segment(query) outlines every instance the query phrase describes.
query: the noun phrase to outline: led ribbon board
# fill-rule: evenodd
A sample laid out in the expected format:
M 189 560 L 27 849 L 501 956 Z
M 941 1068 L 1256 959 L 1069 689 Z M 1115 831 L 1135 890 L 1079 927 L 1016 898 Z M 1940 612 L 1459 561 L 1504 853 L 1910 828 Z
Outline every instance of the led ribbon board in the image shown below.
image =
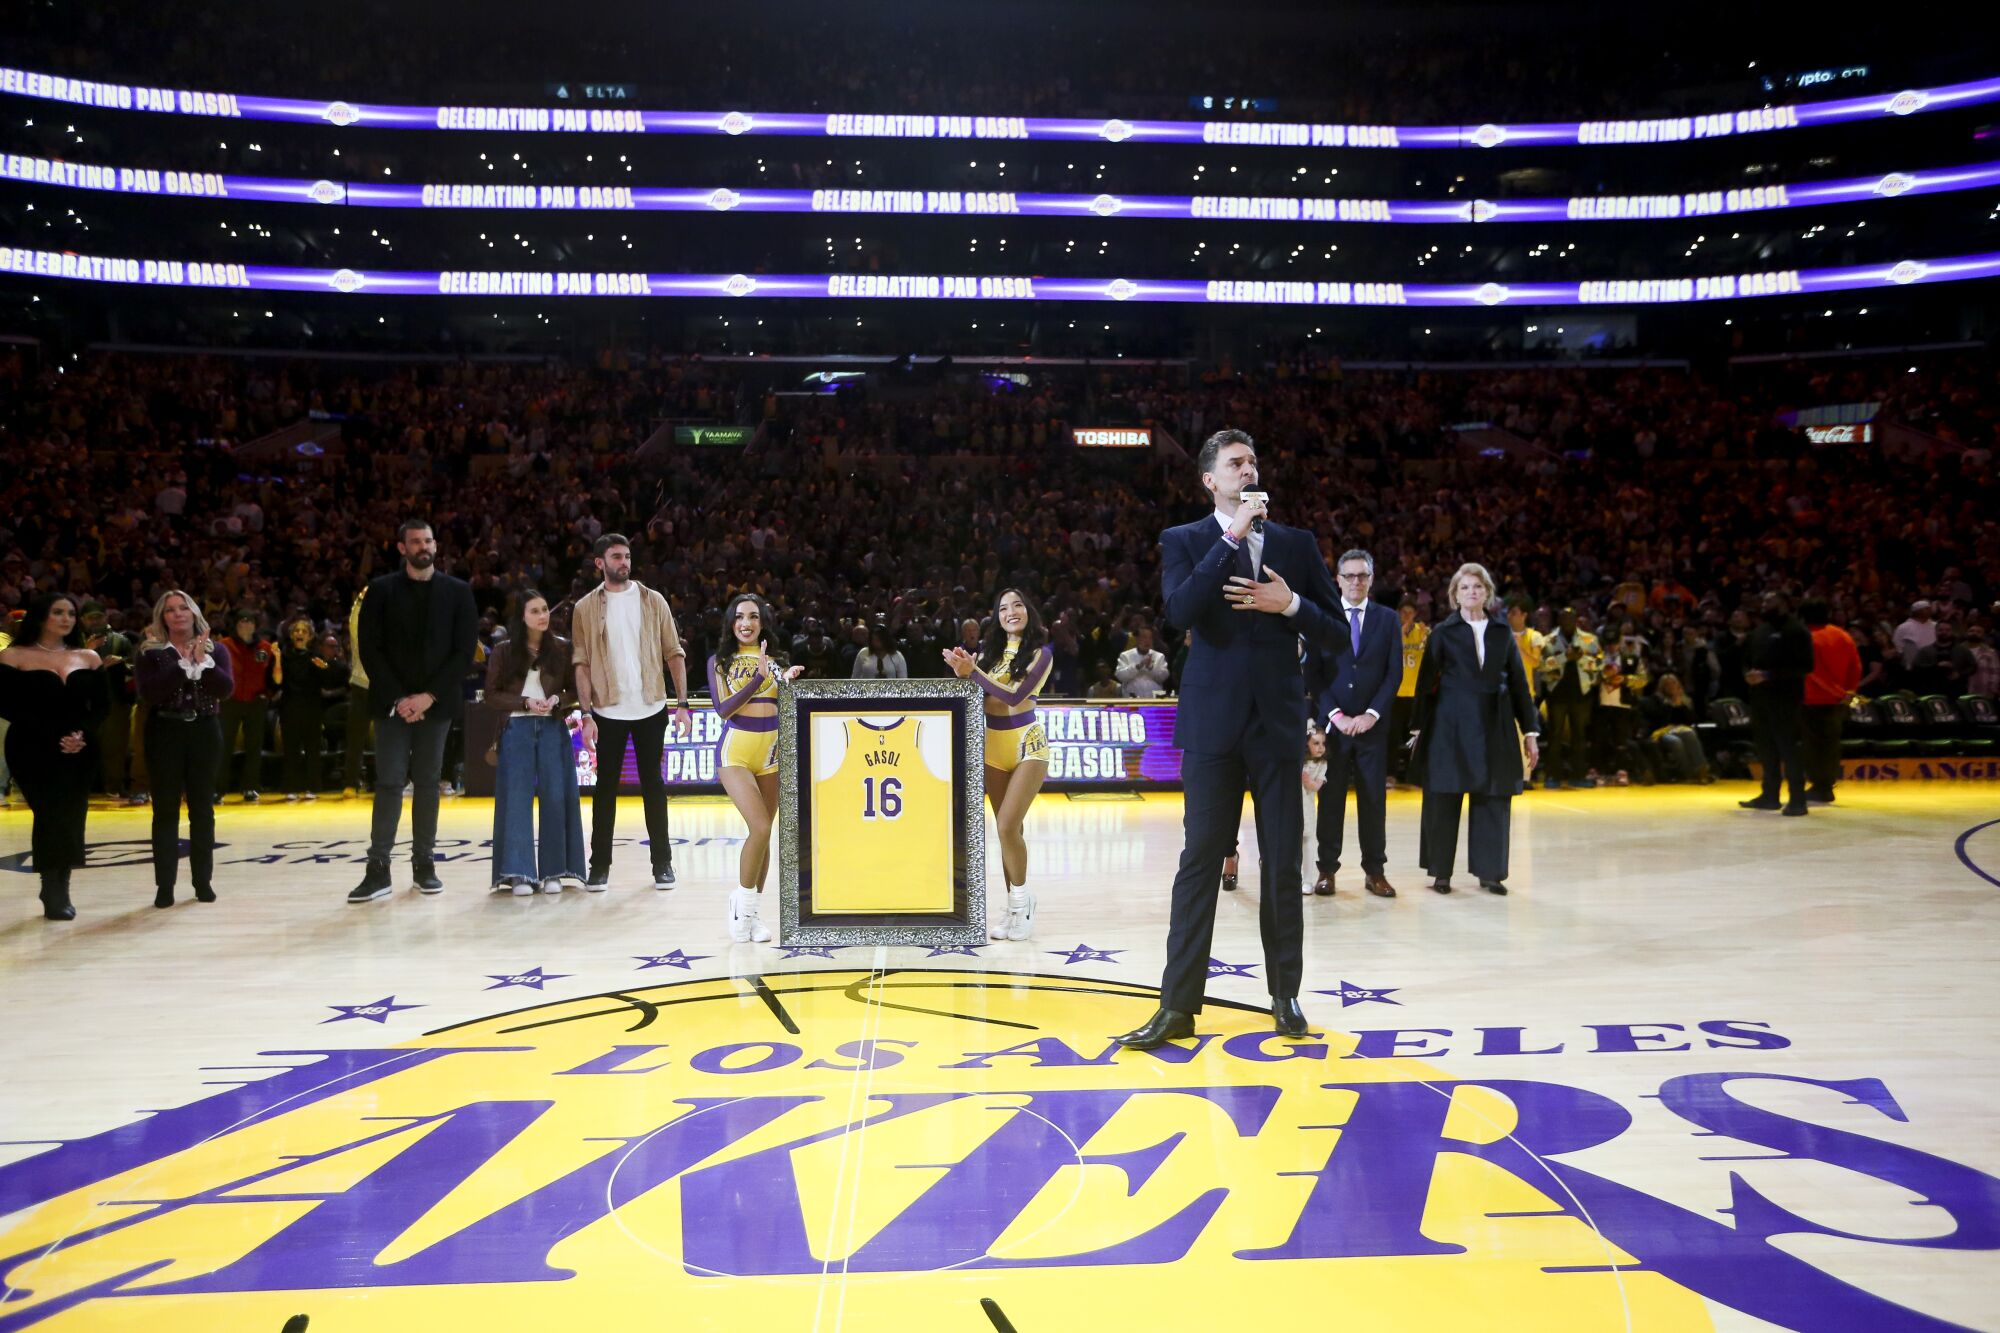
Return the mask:
M 1552 123 L 1429 126 L 1102 119 L 921 114 L 789 113 L 730 111 L 651 111 L 611 107 L 405 106 L 194 91 L 74 79 L 0 66 L 0 93 L 100 108 L 252 121 L 478 132 L 532 132 L 1030 141 L 1088 144 L 1135 142 L 1303 148 L 1441 148 L 1668 143 L 1863 121 L 2000 102 L 2000 78 L 1853 98 L 1661 118 Z
M 0 178 L 41 185 L 153 196 L 443 210 L 724 212 L 951 216 L 1006 216 L 1408 224 L 1686 219 L 1961 191 L 2000 185 L 2000 163 L 1977 164 L 1820 182 L 1651 194 L 1503 200 L 1408 200 L 1259 196 L 1161 196 L 913 190 L 612 187 L 520 184 L 439 184 L 344 182 L 89 165 L 29 156 L 0 155 Z
M 1124 279 L 981 275 L 787 274 L 680 274 L 643 272 L 478 270 L 438 271 L 329 269 L 105 257 L 18 247 L 0 247 L 0 272 L 61 279 L 169 287 L 278 292 L 495 297 L 749 297 L 803 299 L 971 300 L 1175 303 L 1292 306 L 1542 307 L 1688 303 L 1973 280 L 2000 275 L 2000 252 L 1821 269 L 1789 269 L 1743 274 L 1635 280 L 1458 284 L 1333 281 Z

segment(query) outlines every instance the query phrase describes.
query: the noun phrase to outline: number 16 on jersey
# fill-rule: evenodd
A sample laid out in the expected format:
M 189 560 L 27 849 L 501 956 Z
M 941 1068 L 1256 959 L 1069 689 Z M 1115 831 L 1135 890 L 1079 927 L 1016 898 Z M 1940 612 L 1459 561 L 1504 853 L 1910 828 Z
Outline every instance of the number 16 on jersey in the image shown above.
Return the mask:
M 862 780 L 864 807 L 862 817 L 866 820 L 886 819 L 893 820 L 900 817 L 903 807 L 901 778 L 895 777 L 877 778 L 870 776 Z

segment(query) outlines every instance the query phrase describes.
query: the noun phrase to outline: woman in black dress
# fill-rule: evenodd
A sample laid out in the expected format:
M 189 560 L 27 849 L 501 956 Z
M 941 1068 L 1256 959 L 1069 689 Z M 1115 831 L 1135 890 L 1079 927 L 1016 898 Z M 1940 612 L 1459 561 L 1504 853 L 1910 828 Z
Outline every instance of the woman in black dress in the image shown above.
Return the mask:
M 1471 813 L 1467 862 L 1485 890 L 1505 895 L 1512 797 L 1522 792 L 1525 776 L 1538 760 L 1539 718 L 1517 643 L 1507 624 L 1486 614 L 1495 597 L 1494 581 L 1482 565 L 1467 563 L 1455 573 L 1448 587 L 1454 613 L 1433 628 L 1419 669 L 1414 712 L 1416 761 L 1424 775 L 1419 864 L 1433 876 L 1432 889 L 1449 894 L 1456 855 L 1461 810 L 1469 796 Z
M 37 597 L 30 605 L 15 642 L 0 654 L 0 712 L 11 724 L 4 743 L 8 765 L 34 815 L 31 836 L 32 859 L 41 882 L 40 897 L 47 920 L 67 921 L 77 915 L 69 897 L 71 872 L 85 862 L 85 820 L 97 761 L 94 749 L 98 729 L 109 709 L 99 655 L 81 646 L 76 602 L 66 595 L 51 593 Z
M 185 798 L 189 819 L 189 866 L 198 902 L 216 901 L 212 883 L 214 816 L 222 758 L 221 705 L 233 692 L 229 653 L 213 644 L 208 623 L 192 597 L 175 589 L 159 598 L 137 666 L 138 691 L 150 708 L 144 734 L 153 796 L 151 835 L 156 887 L 155 908 L 173 906 L 179 858 L 178 835 L 180 808 Z
M 325 690 L 345 682 L 345 673 L 322 654 L 311 619 L 297 615 L 286 624 L 274 678 L 281 690 L 279 709 L 286 801 L 314 801 L 323 785 L 325 706 Z

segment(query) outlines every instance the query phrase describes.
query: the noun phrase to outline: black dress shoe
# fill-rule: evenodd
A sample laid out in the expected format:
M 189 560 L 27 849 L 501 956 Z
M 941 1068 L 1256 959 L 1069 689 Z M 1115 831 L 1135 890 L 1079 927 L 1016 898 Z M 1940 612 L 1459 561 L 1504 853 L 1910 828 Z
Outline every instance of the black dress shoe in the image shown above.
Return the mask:
M 1480 883 L 1481 887 L 1492 895 L 1506 896 L 1509 891 L 1502 881 L 1481 879 Z
M 1743 809 L 1773 811 L 1781 809 L 1778 799 L 1760 797 L 1749 800 L 1739 801 L 1739 807 Z
M 1441 894 L 1448 894 L 1452 892 L 1452 887 L 1449 878 L 1435 878 L 1430 886 L 1433 890 Z
M 1280 1035 L 1294 1038 L 1308 1036 L 1308 1024 L 1296 997 L 1274 997 L 1271 1008 L 1276 1032 Z
M 194 890 L 196 898 L 200 903 L 211 903 L 217 901 L 217 896 L 212 887 L 197 885 Z
M 1221 876 L 1221 890 L 1227 892 L 1235 892 L 1238 887 L 1238 875 L 1226 873 Z
M 1315 896 L 1335 896 L 1335 872 L 1322 872 L 1317 878 L 1311 888 L 1311 893 Z
M 1139 1029 L 1116 1036 L 1114 1040 L 1123 1047 L 1136 1050 L 1151 1050 L 1175 1040 L 1194 1037 L 1194 1022 L 1191 1015 L 1162 1007 Z
M 170 908 L 175 903 L 175 889 L 171 886 L 157 887 L 154 905 L 158 909 Z
M 1786 804 L 1780 813 L 1785 816 L 1799 817 L 1804 816 L 1808 813 L 1808 807 L 1803 800 Z

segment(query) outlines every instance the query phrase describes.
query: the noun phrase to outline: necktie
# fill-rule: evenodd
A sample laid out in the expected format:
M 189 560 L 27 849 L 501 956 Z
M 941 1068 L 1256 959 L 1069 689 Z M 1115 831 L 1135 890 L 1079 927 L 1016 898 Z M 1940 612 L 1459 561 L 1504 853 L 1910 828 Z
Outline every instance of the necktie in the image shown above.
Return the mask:
M 1349 608 L 1351 639 L 1351 645 L 1354 656 L 1358 658 L 1361 640 L 1362 622 L 1362 616 L 1365 608 Z
M 1255 570 L 1250 551 L 1249 543 L 1247 539 L 1237 545 L 1234 561 L 1234 574 L 1246 578 L 1254 578 Z

